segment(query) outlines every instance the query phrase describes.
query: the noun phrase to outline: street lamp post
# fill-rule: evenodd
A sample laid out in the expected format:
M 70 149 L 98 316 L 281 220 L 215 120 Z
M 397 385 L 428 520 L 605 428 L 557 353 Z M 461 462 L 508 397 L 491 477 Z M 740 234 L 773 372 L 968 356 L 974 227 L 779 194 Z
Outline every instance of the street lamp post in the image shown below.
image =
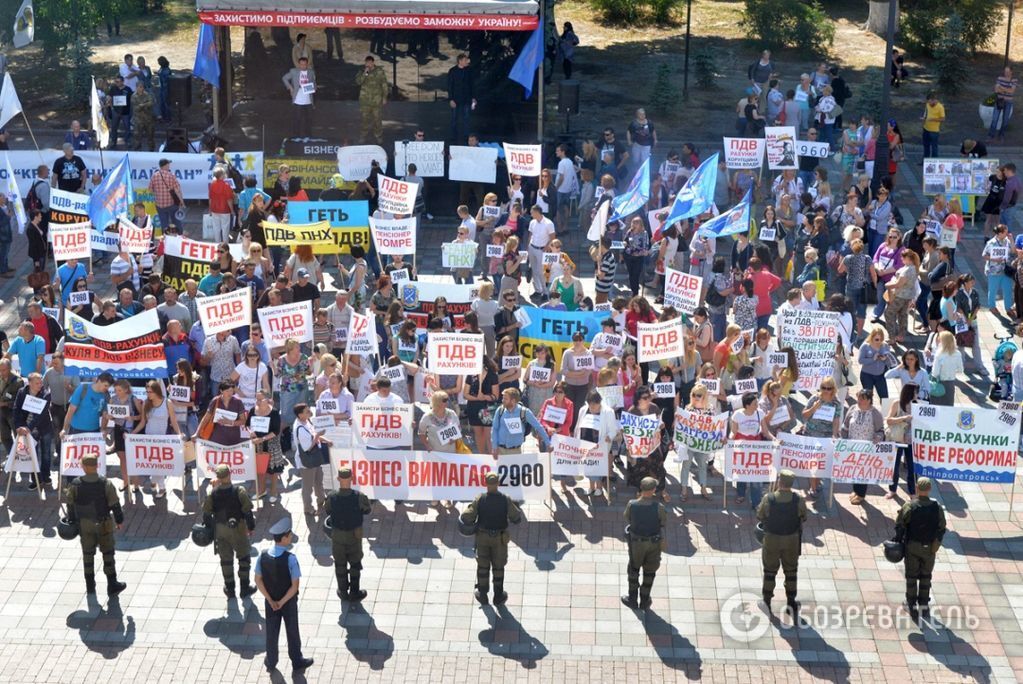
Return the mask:
M 1008 10 L 1007 33 L 1006 43 L 1003 64 L 1003 69 L 1009 65 L 1009 55 L 1011 43 L 1012 27 L 1013 23 L 1015 0 L 1008 0 Z
M 889 0 L 886 40 L 885 69 L 882 78 L 881 118 L 877 125 L 879 131 L 875 149 L 875 162 L 871 184 L 872 192 L 876 193 L 881 184 L 882 178 L 887 175 L 889 154 L 889 143 L 887 135 L 887 122 L 889 120 L 892 61 L 892 55 L 897 14 L 897 0 Z
M 686 27 L 684 50 L 685 50 L 684 67 L 683 100 L 688 100 L 689 63 L 690 59 L 691 14 L 692 0 L 687 0 Z

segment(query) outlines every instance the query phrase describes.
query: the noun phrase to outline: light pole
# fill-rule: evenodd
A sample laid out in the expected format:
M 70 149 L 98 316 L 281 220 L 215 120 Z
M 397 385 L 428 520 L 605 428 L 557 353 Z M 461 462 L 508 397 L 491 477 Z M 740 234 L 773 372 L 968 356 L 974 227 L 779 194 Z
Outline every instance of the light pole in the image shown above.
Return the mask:
M 686 29 L 684 49 L 685 49 L 684 68 L 683 100 L 688 100 L 688 95 L 689 63 L 690 57 L 690 38 L 691 14 L 692 0 L 687 0 Z M 1011 26 L 1011 18 L 1010 20 L 1010 28 Z
M 1014 13 L 1014 7 L 1016 3 L 1016 0 L 1008 0 L 1008 11 L 1007 34 L 1003 65 L 1003 69 L 1009 65 L 1009 54 L 1010 50 L 1012 29 Z
M 875 161 L 871 185 L 872 193 L 876 194 L 882 179 L 887 173 L 890 150 L 887 134 L 887 124 L 889 117 L 891 83 L 892 55 L 897 14 L 897 0 L 889 0 L 887 28 L 886 33 L 886 51 L 882 87 L 881 112 L 881 120 L 877 122 L 878 138 L 875 147 Z

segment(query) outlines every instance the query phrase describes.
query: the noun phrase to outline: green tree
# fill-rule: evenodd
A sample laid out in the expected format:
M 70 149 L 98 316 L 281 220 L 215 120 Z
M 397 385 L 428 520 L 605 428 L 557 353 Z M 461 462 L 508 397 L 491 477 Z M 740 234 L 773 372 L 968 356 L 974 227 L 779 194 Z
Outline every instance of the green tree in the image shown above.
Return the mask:
M 741 25 L 746 30 L 748 37 L 756 42 L 759 47 L 769 48 L 796 47 L 814 56 L 826 56 L 831 49 L 835 33 L 835 24 L 817 0 L 746 0 Z
M 946 36 L 946 26 L 955 15 L 961 23 L 960 39 L 965 49 L 963 54 L 974 54 L 989 43 L 1002 23 L 1004 3 L 987 0 L 902 0 L 900 7 L 900 37 L 914 54 L 936 57 L 939 44 Z
M 969 65 L 963 57 L 968 48 L 965 38 L 965 25 L 962 18 L 954 12 L 946 22 L 943 31 L 934 48 L 935 58 L 934 66 L 938 84 L 944 92 L 954 96 L 960 92 L 972 74 Z

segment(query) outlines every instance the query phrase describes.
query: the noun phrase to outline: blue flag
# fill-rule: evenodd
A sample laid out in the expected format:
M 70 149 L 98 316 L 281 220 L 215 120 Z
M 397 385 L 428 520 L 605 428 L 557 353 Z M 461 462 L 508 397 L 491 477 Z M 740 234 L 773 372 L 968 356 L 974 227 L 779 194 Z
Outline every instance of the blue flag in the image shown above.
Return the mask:
M 205 80 L 215 87 L 220 87 L 220 68 L 214 36 L 214 26 L 207 24 L 201 24 L 199 33 L 193 70 L 194 76 Z
M 614 213 L 608 220 L 609 222 L 619 220 L 642 208 L 649 198 L 649 157 L 637 171 L 626 190 L 620 195 L 613 198 L 611 202 Z
M 699 235 L 713 238 L 727 236 L 747 232 L 750 228 L 750 217 L 752 201 L 752 185 L 742 201 L 734 207 L 701 225 L 698 230 Z
M 715 186 L 717 182 L 719 153 L 715 153 L 698 167 L 679 191 L 664 225 L 668 227 L 681 220 L 697 216 L 710 210 L 714 203 Z
M 128 157 L 126 154 L 122 159 L 107 175 L 89 198 L 87 205 L 87 212 L 94 229 L 101 232 L 116 221 L 119 216 L 129 215 L 134 201 L 134 192 L 131 179 L 131 171 Z
M 521 84 L 525 90 L 525 99 L 531 97 L 534 80 L 538 70 L 544 59 L 543 25 L 541 24 L 530 36 L 516 60 L 509 73 L 509 78 Z

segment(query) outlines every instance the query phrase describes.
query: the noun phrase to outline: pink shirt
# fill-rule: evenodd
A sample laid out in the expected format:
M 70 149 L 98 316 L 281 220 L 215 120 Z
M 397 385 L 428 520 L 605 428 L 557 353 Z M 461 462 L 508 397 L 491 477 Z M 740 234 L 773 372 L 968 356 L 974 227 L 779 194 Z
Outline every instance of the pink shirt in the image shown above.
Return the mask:
M 781 286 L 781 279 L 766 269 L 759 271 L 751 271 L 749 277 L 754 281 L 754 293 L 758 298 L 756 313 L 758 317 L 768 315 L 772 312 L 774 307 L 769 294 Z

